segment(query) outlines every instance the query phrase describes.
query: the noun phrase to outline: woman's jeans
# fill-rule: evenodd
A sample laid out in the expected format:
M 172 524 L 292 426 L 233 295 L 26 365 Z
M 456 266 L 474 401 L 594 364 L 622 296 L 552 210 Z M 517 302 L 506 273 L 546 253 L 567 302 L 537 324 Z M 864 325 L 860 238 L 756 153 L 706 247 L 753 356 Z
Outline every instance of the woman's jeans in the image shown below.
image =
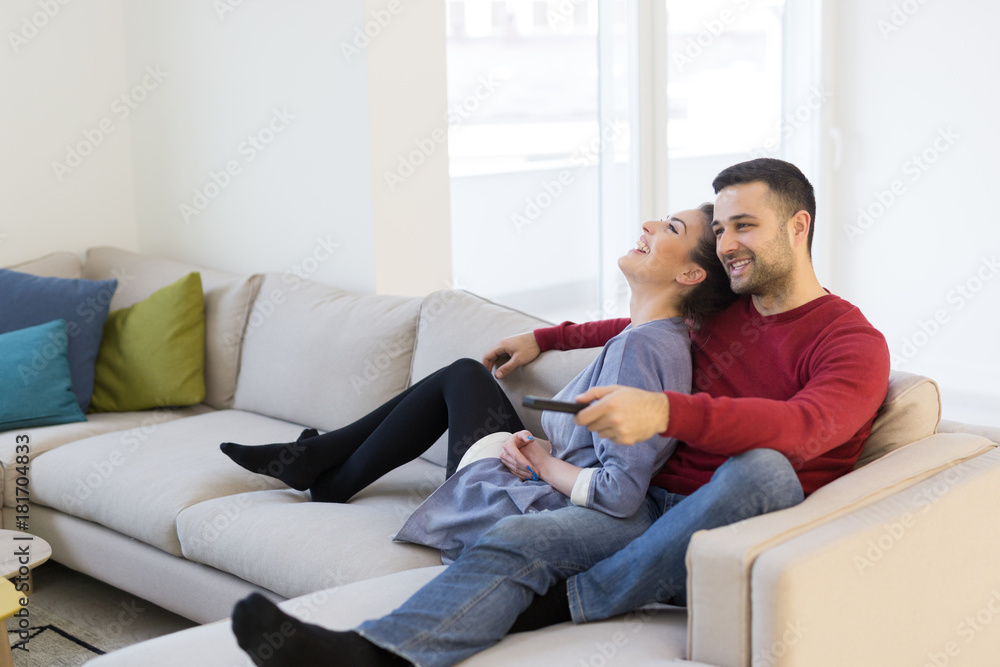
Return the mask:
M 543 595 L 557 580 L 566 579 L 573 622 L 594 621 L 625 613 L 652 602 L 686 603 L 685 553 L 692 534 L 795 505 L 803 499 L 800 483 L 786 457 L 771 449 L 755 449 L 730 459 L 714 473 L 710 482 L 686 497 L 651 486 L 643 506 L 631 518 L 619 519 L 588 508 L 576 507 L 503 518 L 449 567 L 388 616 L 363 623 L 357 630 L 365 638 L 421 667 L 453 665 L 498 642 L 537 595 Z

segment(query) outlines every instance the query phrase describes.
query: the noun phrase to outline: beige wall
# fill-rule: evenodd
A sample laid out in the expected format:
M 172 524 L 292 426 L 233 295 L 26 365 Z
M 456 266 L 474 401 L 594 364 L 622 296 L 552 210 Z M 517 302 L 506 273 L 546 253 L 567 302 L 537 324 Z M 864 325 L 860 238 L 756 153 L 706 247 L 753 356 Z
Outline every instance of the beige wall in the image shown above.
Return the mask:
M 376 290 L 380 293 L 419 295 L 451 286 L 451 246 L 445 51 L 445 3 L 431 2 L 367 0 L 370 27 L 373 18 L 386 24 L 367 49 L 368 65 L 369 118 L 371 125 L 371 175 L 376 255 Z
M 95 244 L 112 244 L 134 250 L 137 242 L 130 148 L 131 118 L 123 118 L 123 103 L 119 98 L 138 82 L 125 65 L 121 0 L 92 3 L 53 4 L 60 10 L 49 17 L 31 0 L 9 0 L 0 4 L 0 35 L 0 129 L 0 266 L 13 264 L 57 250 L 80 252 Z

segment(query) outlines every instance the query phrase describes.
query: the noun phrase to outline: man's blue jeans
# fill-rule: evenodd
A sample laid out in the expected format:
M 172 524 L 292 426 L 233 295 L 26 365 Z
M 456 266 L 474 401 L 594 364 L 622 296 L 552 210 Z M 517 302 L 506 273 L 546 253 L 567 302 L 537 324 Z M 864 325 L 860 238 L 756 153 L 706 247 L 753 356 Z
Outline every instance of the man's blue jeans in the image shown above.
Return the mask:
M 686 603 L 685 553 L 692 534 L 798 504 L 803 496 L 799 481 L 787 459 L 775 450 L 757 449 L 727 460 L 714 474 L 711 481 L 686 498 L 652 486 L 641 509 L 631 518 L 618 519 L 591 509 L 577 507 L 504 518 L 444 571 L 388 616 L 363 623 L 356 631 L 369 640 L 421 667 L 451 666 L 498 642 L 536 595 L 544 594 L 556 581 L 566 578 L 571 612 L 575 622 L 596 621 L 630 611 L 652 602 Z

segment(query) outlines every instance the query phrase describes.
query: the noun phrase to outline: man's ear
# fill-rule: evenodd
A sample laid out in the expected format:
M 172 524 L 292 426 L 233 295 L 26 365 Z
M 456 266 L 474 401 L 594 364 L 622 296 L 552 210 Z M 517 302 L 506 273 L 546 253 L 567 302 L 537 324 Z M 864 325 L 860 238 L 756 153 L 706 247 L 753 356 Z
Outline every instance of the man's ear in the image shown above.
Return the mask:
M 688 286 L 692 286 L 702 282 L 707 278 L 707 273 L 705 269 L 695 264 L 691 264 L 687 270 L 677 276 L 676 279 L 681 285 Z
M 793 246 L 807 243 L 809 230 L 812 224 L 811 217 L 806 210 L 800 210 L 788 220 L 788 229 L 790 236 L 790 241 Z

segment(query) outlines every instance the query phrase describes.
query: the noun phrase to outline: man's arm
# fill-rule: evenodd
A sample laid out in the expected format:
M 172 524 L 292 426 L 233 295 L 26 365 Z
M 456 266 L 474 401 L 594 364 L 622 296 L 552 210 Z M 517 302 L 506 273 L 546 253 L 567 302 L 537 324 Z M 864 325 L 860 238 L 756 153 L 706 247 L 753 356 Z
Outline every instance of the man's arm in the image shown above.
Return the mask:
M 627 318 L 577 324 L 567 321 L 554 327 L 547 327 L 505 338 L 483 356 L 482 363 L 489 369 L 497 368 L 494 374 L 497 379 L 501 379 L 513 370 L 534 360 L 542 352 L 552 350 L 563 350 L 594 347 L 603 347 L 608 341 L 627 327 L 631 320 Z
M 534 337 L 541 351 L 578 349 L 583 348 L 602 347 L 612 338 L 623 331 L 630 323 L 630 318 L 618 318 L 577 324 L 567 321 L 553 327 L 534 329 Z
M 794 463 L 808 461 L 848 441 L 873 418 L 886 396 L 890 366 L 888 349 L 882 336 L 876 330 L 859 328 L 834 337 L 822 346 L 808 383 L 787 401 L 758 398 L 710 398 L 706 394 L 690 395 L 667 393 L 671 413 L 667 433 L 687 442 L 696 443 L 699 449 L 729 457 L 755 448 L 766 447 L 782 452 Z
M 713 397 L 703 393 L 689 395 L 673 392 L 655 393 L 620 387 L 596 387 L 580 396 L 578 400 L 602 399 L 576 415 L 577 422 L 622 444 L 638 441 L 655 432 L 690 443 L 707 452 L 728 456 L 763 447 L 775 449 L 796 463 L 812 459 L 846 442 L 872 418 L 884 399 L 888 387 L 889 355 L 884 339 L 875 329 L 860 328 L 837 336 L 823 346 L 806 386 L 786 401 L 772 399 Z

